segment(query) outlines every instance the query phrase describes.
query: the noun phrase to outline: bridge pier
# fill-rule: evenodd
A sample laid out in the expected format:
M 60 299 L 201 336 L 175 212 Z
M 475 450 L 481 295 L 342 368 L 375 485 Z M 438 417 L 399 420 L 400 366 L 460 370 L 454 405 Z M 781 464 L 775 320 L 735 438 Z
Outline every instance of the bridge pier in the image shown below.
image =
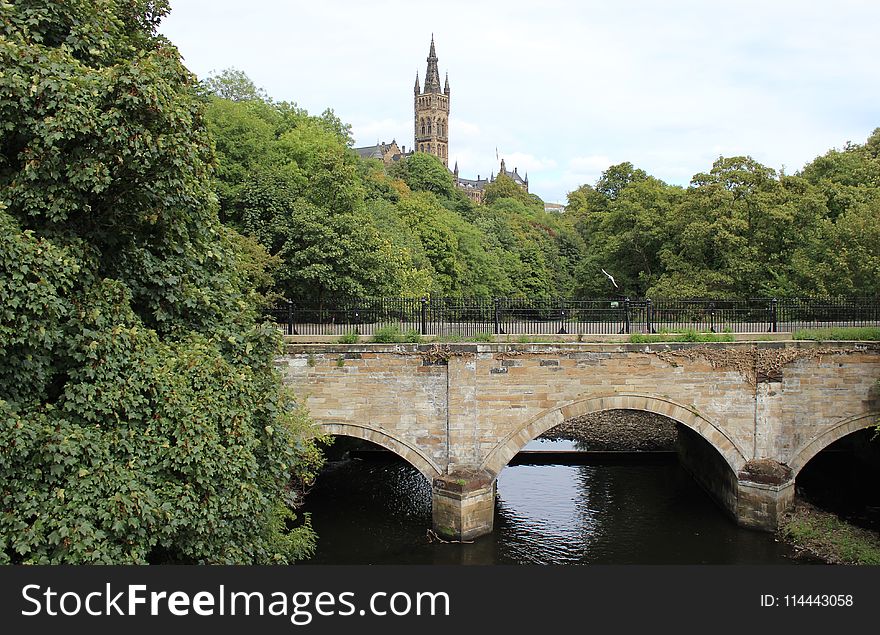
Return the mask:
M 469 540 L 492 532 L 494 524 L 495 494 L 496 484 L 495 477 L 483 470 L 459 469 L 452 473 L 434 478 L 432 486 L 433 498 L 432 505 L 433 529 L 442 539 L 462 541 Z
M 781 516 L 793 503 L 795 491 L 795 482 L 793 472 L 788 466 L 769 459 L 749 460 L 737 475 L 737 490 L 735 516 L 737 521 L 741 526 L 774 532 L 778 527 Z

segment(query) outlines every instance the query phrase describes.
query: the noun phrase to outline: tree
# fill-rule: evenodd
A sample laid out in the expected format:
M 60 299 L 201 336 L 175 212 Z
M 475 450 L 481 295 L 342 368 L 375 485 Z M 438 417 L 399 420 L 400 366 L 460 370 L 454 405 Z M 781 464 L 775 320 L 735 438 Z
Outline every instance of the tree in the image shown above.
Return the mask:
M 291 528 L 299 484 L 309 479 L 320 461 L 303 412 L 281 389 L 271 364 L 280 344 L 276 330 L 258 321 L 259 299 L 248 286 L 260 278 L 262 265 L 218 219 L 210 172 L 213 156 L 194 77 L 181 65 L 179 52 L 155 31 L 169 7 L 165 0 L 45 0 L 2 5 L 0 33 L 0 307 L 0 563 L 288 562 L 308 554 L 315 539 L 307 521 Z
M 671 238 L 669 219 L 673 209 L 678 205 L 682 197 L 682 188 L 672 187 L 653 177 L 632 180 L 615 191 L 614 198 L 606 198 L 602 204 L 581 215 L 577 225 L 588 243 L 587 256 L 581 260 L 576 276 L 576 295 L 596 297 L 620 295 L 644 296 L 663 270 L 660 258 L 661 251 Z M 612 274 L 618 287 L 614 287 L 603 273 L 602 268 Z
M 208 92 L 220 98 L 235 102 L 250 101 L 268 101 L 268 96 L 265 90 L 257 87 L 249 77 L 242 71 L 231 68 L 223 70 L 220 74 L 210 76 L 202 82 L 204 89 Z
M 496 201 L 505 198 L 510 198 L 524 203 L 528 205 L 534 204 L 528 193 L 518 185 L 509 177 L 504 174 L 499 174 L 494 180 L 486 186 L 484 193 L 484 203 L 490 205 Z
M 453 196 L 455 185 L 452 175 L 439 159 L 427 153 L 416 152 L 392 167 L 391 175 L 400 178 L 414 191 L 423 191 L 430 192 L 442 197 L 449 198 Z
M 710 172 L 695 175 L 683 199 L 670 216 L 670 239 L 661 250 L 661 259 L 665 271 L 649 292 L 654 295 L 746 297 L 821 293 L 822 287 L 809 260 L 820 238 L 825 206 L 817 190 L 806 181 L 796 177 L 779 177 L 775 171 L 747 157 L 718 158 Z
M 625 188 L 631 184 L 646 180 L 648 177 L 647 173 L 640 169 L 636 169 L 629 161 L 624 163 L 613 165 L 605 170 L 596 185 L 596 191 L 601 194 L 607 199 L 611 201 L 616 200 L 619 195 Z

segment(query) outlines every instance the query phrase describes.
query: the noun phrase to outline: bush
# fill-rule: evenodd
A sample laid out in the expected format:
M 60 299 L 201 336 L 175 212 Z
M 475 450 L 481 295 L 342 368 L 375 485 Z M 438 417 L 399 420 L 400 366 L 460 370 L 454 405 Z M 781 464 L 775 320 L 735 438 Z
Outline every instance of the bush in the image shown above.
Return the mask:
M 386 326 L 377 328 L 373 336 L 372 341 L 376 343 L 397 343 L 401 341 L 402 335 L 398 327 L 392 326 Z
M 793 339 L 798 340 L 829 341 L 880 341 L 880 328 L 874 327 L 839 327 L 835 328 L 807 329 L 796 331 L 793 335 Z
M 630 335 L 629 339 L 630 343 L 649 343 L 672 342 L 730 342 L 735 341 L 734 335 L 728 332 L 719 334 L 710 332 L 698 332 L 692 329 L 677 333 L 669 333 L 663 332 L 656 334 L 643 334 L 635 333 Z
M 315 544 L 309 520 L 295 521 L 292 511 L 321 461 L 306 414 L 282 388 L 272 363 L 282 344 L 276 329 L 260 322 L 252 282 L 260 278 L 260 258 L 243 257 L 241 242 L 219 222 L 211 179 L 212 146 L 203 122 L 203 103 L 176 50 L 155 29 L 168 8 L 167 0 L 42 1 L 2 3 L 0 52 L 0 304 L 0 564 L 284 563 L 308 556 Z
M 402 333 L 398 327 L 394 326 L 384 326 L 377 329 L 374 334 L 372 341 L 376 343 L 422 343 L 422 337 L 417 330 L 412 329 Z

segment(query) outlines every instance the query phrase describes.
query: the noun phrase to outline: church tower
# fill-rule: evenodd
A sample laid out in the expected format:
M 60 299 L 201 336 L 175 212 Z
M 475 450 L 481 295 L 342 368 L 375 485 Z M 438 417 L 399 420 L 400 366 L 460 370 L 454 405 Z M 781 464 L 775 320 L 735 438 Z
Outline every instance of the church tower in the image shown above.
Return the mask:
M 434 40 L 432 35 L 429 53 L 427 70 L 424 83 L 424 91 L 420 90 L 419 78 L 417 72 L 414 90 L 414 151 L 430 153 L 440 159 L 444 165 L 448 167 L 448 124 L 450 97 L 448 73 L 445 82 L 445 87 L 441 90 Z

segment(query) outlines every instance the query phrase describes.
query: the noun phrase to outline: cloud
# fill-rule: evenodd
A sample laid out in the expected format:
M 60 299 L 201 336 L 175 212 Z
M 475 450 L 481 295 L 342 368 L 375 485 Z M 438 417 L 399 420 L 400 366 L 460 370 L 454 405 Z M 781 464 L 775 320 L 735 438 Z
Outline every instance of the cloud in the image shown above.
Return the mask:
M 861 0 L 809 3 L 798 0 L 741 0 L 735 4 L 693 0 L 631 0 L 625 7 L 604 1 L 450 0 L 425 23 L 422 18 L 434 6 L 420 0 L 377 0 L 373 3 L 336 0 L 302 4 L 273 0 L 252 0 L 245 13 L 234 0 L 177 0 L 161 29 L 180 49 L 188 67 L 200 76 L 235 65 L 276 98 L 293 101 L 317 114 L 328 106 L 352 125 L 358 145 L 395 138 L 402 145 L 412 145 L 412 87 L 416 70 L 423 81 L 429 41 L 433 30 L 442 75 L 448 71 L 451 88 L 450 163 L 458 159 L 462 175 L 472 177 L 497 172 L 496 146 L 508 165 L 529 172 L 531 190 L 548 200 L 556 200 L 583 183 L 593 183 L 610 164 L 627 161 L 668 182 L 686 185 L 693 174 L 709 170 L 717 155 L 747 154 L 769 166 L 793 172 L 834 146 L 863 141 L 880 122 L 880 41 L 875 32 L 880 19 L 880 3 Z
M 568 163 L 568 172 L 575 174 L 593 174 L 597 172 L 601 173 L 603 171 L 613 163 L 608 156 L 602 155 L 594 155 L 592 156 L 579 156 L 571 158 Z
M 545 157 L 539 158 L 531 154 L 520 152 L 514 152 L 512 153 L 505 153 L 500 157 L 505 159 L 506 168 L 509 170 L 517 169 L 520 174 L 527 172 L 539 172 L 553 169 L 558 165 L 554 159 Z
M 355 147 L 372 145 L 377 142 L 390 142 L 397 139 L 398 145 L 410 145 L 412 134 L 407 127 L 412 125 L 410 121 L 405 122 L 396 119 L 384 118 L 385 119 L 359 121 L 351 122 L 352 128 L 352 134 L 355 140 Z

